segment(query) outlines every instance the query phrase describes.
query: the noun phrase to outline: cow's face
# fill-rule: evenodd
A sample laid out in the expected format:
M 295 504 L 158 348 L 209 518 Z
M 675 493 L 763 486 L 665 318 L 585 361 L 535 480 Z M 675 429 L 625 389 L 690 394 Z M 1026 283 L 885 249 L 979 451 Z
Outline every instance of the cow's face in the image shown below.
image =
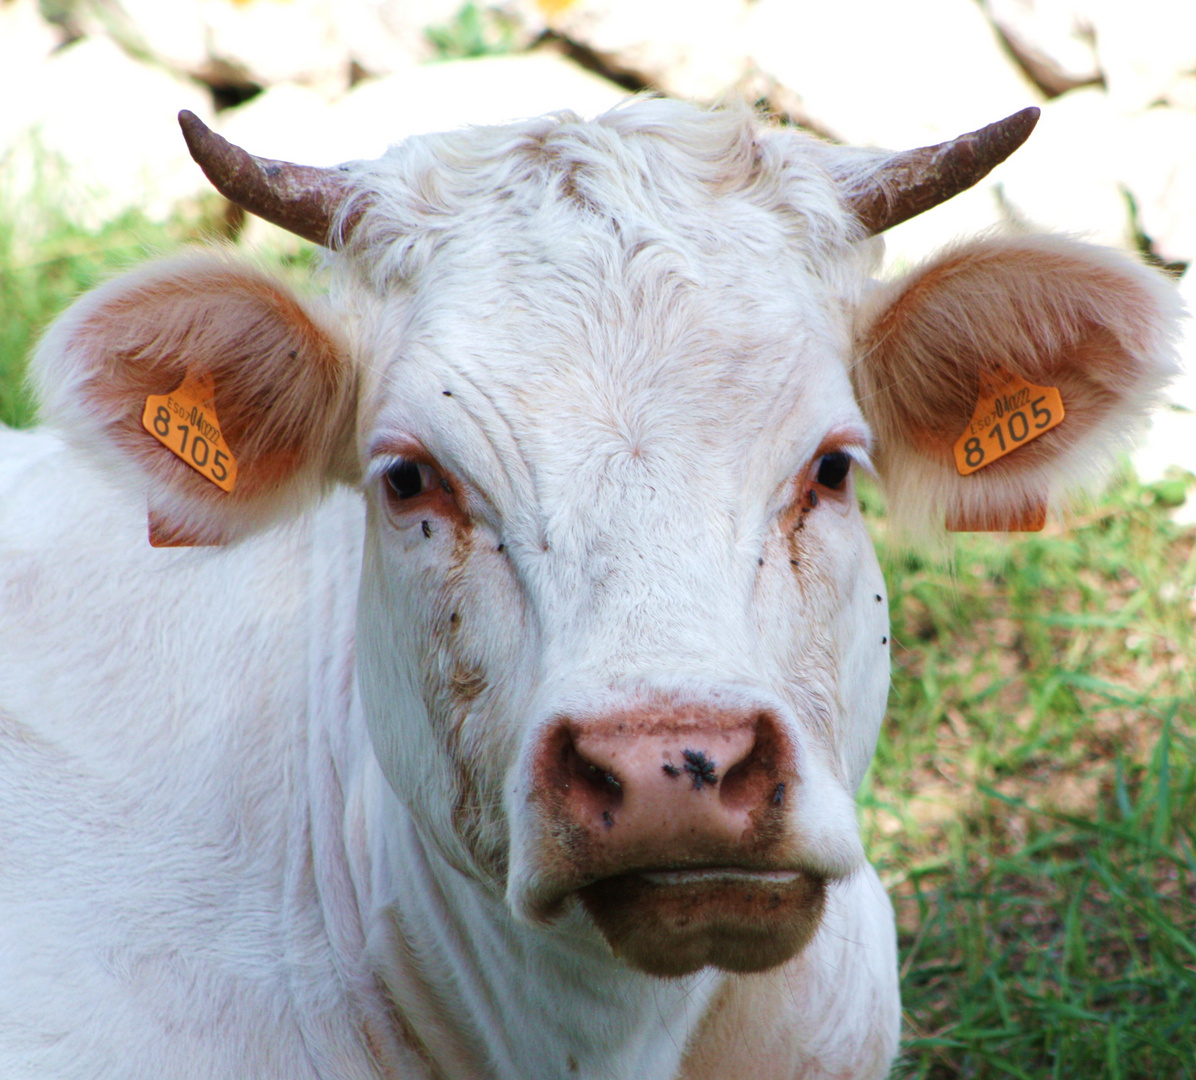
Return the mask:
M 379 373 L 363 392 L 360 431 L 369 525 L 360 621 L 361 679 L 376 750 L 396 791 L 423 792 L 415 811 L 459 865 L 491 878 L 522 917 L 547 920 L 581 900 L 616 950 L 651 972 L 683 972 L 707 963 L 752 970 L 788 957 L 816 926 L 826 883 L 853 870 L 862 857 L 851 803 L 882 719 L 888 676 L 885 591 L 854 496 L 854 472 L 866 463 L 869 435 L 846 373 L 852 335 L 842 283 L 815 275 L 805 232 L 740 194 L 710 207 L 699 224 L 657 205 L 615 218 L 575 190 L 534 208 L 519 206 L 440 237 L 436 254 L 381 302 L 362 344 Z
M 869 189 L 870 157 L 759 126 L 748 117 L 647 101 L 588 125 L 558 118 L 428 139 L 321 181 L 313 199 L 319 224 L 282 197 L 274 219 L 317 239 L 327 235 L 329 198 L 351 239 L 333 259 L 332 312 L 225 258 L 189 257 L 133 273 L 83 298 L 48 334 L 34 366 L 47 416 L 147 495 L 159 538 L 225 543 L 294 514 L 334 481 L 361 487 L 369 512 L 360 608 L 359 678 L 376 756 L 397 794 L 452 863 L 498 891 L 527 922 L 581 918 L 638 968 L 667 975 L 709 964 L 749 971 L 784 961 L 814 933 L 829 885 L 862 862 L 851 800 L 875 745 L 888 679 L 885 591 L 854 499 L 854 477 L 872 454 L 894 518 L 930 530 L 951 516 L 1002 527 L 1103 462 L 1170 372 L 1171 287 L 1114 253 L 1048 237 L 984 240 L 952 249 L 890 287 L 866 285 L 875 255 L 860 226 L 881 229 L 909 156 Z M 961 478 L 951 448 L 970 420 L 981 378 L 1000 368 L 1061 392 L 1067 420 L 991 466 Z M 146 396 L 173 390 L 188 372 L 208 375 L 239 478 L 230 495 L 180 461 L 142 428 Z M 228 174 L 268 176 L 278 169 L 240 160 Z M 347 175 L 359 197 L 339 203 Z

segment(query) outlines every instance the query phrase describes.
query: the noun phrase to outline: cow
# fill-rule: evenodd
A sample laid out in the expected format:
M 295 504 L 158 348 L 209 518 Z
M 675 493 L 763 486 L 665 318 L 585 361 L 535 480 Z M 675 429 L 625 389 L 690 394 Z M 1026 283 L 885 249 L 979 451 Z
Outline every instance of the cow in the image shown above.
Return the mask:
M 836 146 L 739 110 L 641 98 L 588 122 L 569 114 L 406 140 L 381 158 L 324 170 L 254 157 L 182 114 L 191 154 L 234 203 L 324 246 L 324 283 L 308 293 L 221 249 L 199 250 L 139 267 L 81 297 L 47 332 L 30 367 L 45 427 L 0 442 L 0 1076 L 16 1078 L 685 1078 L 883 1078 L 897 1051 L 900 1017 L 893 910 L 861 844 L 853 800 L 877 741 L 889 686 L 888 601 L 854 488 L 860 472 L 877 476 L 896 526 L 932 536 L 951 528 L 1018 529 L 1100 472 L 1170 378 L 1178 302 L 1168 281 L 1121 253 L 1033 232 L 963 240 L 895 280 L 877 280 L 884 230 L 972 185 L 1029 136 L 1034 108 L 939 146 L 896 152 Z

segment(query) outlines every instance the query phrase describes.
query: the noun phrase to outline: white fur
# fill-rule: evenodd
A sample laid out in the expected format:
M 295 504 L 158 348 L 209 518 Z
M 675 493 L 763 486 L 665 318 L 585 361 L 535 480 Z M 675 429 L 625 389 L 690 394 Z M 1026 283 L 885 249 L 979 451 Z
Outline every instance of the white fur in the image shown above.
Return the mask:
M 828 444 L 866 461 L 871 435 L 852 386 L 867 358 L 853 353 L 878 252 L 842 209 L 835 178 L 858 185 L 877 159 L 758 126 L 749 116 L 641 101 L 587 125 L 567 116 L 414 140 L 349 172 L 368 200 L 350 249 L 331 258 L 330 314 L 311 320 L 357 410 L 330 399 L 316 433 L 326 474 L 292 482 L 286 501 L 189 500 L 182 528 L 218 537 L 264 530 L 232 547 L 152 551 L 144 541 L 146 497 L 166 508 L 186 473 L 76 432 L 73 451 L 44 434 L 0 436 L 0 1076 L 8 1077 L 587 1077 L 883 1077 L 896 1047 L 899 1010 L 892 911 L 861 849 L 851 801 L 875 747 L 889 681 L 885 589 L 850 485 L 798 514 Z M 549 868 L 529 782 L 537 737 L 558 715 L 616 709 L 659 697 L 770 710 L 794 747 L 803 780 L 787 793 L 785 846 L 796 860 L 835 876 L 821 928 L 803 952 L 774 972 L 738 978 L 707 970 L 676 980 L 654 980 L 617 960 L 576 902 L 547 917 L 536 901 Z M 408 515 L 387 506 L 384 473 L 404 445 L 419 444 L 455 481 L 466 525 L 437 509 Z M 51 333 L 38 368 L 112 363 L 99 334 Z M 362 483 L 319 500 L 325 483 L 352 476 L 335 447 L 357 445 Z M 57 416 L 88 415 L 87 379 L 65 380 Z M 182 262 L 138 282 L 192 273 Z M 311 397 L 287 403 L 306 416 L 323 403 Z M 1167 313 L 1136 313 L 1162 333 Z M 746 1031 L 764 1049 L 744 1058 Z

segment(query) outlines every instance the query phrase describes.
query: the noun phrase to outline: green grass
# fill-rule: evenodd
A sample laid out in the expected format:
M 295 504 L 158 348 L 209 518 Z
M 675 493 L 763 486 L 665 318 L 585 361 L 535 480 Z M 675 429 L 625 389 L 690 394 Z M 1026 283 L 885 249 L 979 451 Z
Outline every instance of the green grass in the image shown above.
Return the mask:
M 879 497 L 868 492 L 868 512 L 892 594 L 894 681 L 884 734 L 860 800 L 867 845 L 894 897 L 899 926 L 906 1030 L 903 1055 L 894 1076 L 924 1080 L 1020 1077 L 1096 1080 L 1196 1080 L 1196 558 L 1196 531 L 1175 528 L 1166 511 L 1186 494 L 1183 479 L 1146 488 L 1125 477 L 1064 529 L 1013 537 L 959 535 L 947 564 L 908 554 L 889 542 Z M 90 234 L 43 207 L 0 215 L 0 420 L 30 423 L 31 405 L 18 387 L 26 351 L 44 325 L 76 294 L 131 263 L 212 231 L 201 219 L 158 225 L 131 214 Z M 310 267 L 307 251 L 282 268 L 297 278 Z
M 438 60 L 469 59 L 492 55 L 504 55 L 517 50 L 520 46 L 516 20 L 498 8 L 466 2 L 446 24 L 429 26 L 424 30 L 425 36 L 435 51 Z
M 93 231 L 81 227 L 56 207 L 51 196 L 17 206 L 4 190 L 3 162 L 0 158 L 0 423 L 21 427 L 34 422 L 34 407 L 23 381 L 29 355 L 45 327 L 78 295 L 145 259 L 173 251 L 188 243 L 222 241 L 230 230 L 219 218 L 220 201 L 214 197 L 167 222 L 153 222 L 137 211 L 128 212 Z M 267 260 L 274 271 L 299 279 L 314 261 L 316 249 L 307 244 L 297 255 Z M 54 169 L 47 168 L 42 190 L 54 191 Z
M 1024 537 L 957 536 L 950 565 L 935 565 L 888 545 L 881 512 L 872 517 L 891 591 L 895 670 L 885 734 L 861 799 L 867 843 L 898 908 L 905 1024 L 904 1055 L 893 1075 L 904 1078 L 1196 1078 L 1196 532 L 1173 527 L 1166 513 L 1185 485 L 1177 480 L 1148 488 L 1126 478 L 1067 527 Z
M 44 327 L 72 298 L 161 246 L 162 236 L 131 214 L 126 219 L 109 224 L 94 235 L 64 222 L 47 237 L 46 243 L 33 254 L 20 240 L 19 231 L 10 220 L 0 220 L 0 422 L 21 427 L 33 420 L 33 405 L 22 382 L 27 356 Z
M 198 238 L 203 230 L 199 222 L 157 224 L 132 211 L 92 232 L 78 225 L 56 206 L 50 192 L 59 189 L 55 168 L 43 162 L 37 188 L 44 196 L 19 201 L 8 192 L 6 173 L 0 167 L 0 423 L 22 427 L 34 421 L 33 404 L 22 381 L 28 357 L 43 329 L 76 296 L 118 272 L 156 253 L 172 249 L 187 240 Z

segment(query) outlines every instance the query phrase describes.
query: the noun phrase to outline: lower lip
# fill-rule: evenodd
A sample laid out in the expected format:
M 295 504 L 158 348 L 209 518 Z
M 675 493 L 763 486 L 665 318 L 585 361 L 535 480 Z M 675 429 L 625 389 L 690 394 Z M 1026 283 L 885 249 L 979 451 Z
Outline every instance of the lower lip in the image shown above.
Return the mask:
M 727 868 L 710 868 L 686 870 L 641 872 L 637 876 L 654 885 L 671 886 L 705 883 L 732 883 L 781 885 L 794 883 L 802 876 L 800 871 L 757 871 L 731 867 Z

